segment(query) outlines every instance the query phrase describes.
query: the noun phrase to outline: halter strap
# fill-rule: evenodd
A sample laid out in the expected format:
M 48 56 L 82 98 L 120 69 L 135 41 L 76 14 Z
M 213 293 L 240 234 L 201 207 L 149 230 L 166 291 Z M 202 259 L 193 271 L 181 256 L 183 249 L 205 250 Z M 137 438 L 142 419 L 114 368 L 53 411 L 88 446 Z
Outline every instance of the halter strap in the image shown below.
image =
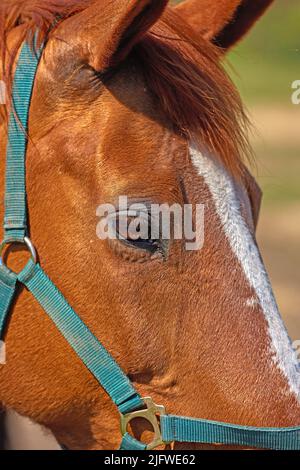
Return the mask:
M 171 415 L 161 416 L 161 421 L 162 435 L 166 441 L 171 441 L 193 443 L 219 444 L 243 446 L 265 449 L 280 450 L 300 450 L 300 427 L 291 427 L 279 428 L 267 427 L 263 428 L 257 427 L 237 425 L 233 424 L 207 420 L 190 418 Z
M 121 413 L 121 428 L 123 436 L 121 450 L 138 450 L 151 449 L 163 444 L 175 441 L 182 442 L 229 444 L 263 448 L 289 450 L 300 450 L 300 427 L 282 428 L 264 428 L 243 426 L 226 423 L 169 415 L 165 414 L 164 407 L 155 405 L 150 398 L 143 399 L 135 389 L 124 372 L 120 368 L 109 353 L 70 306 L 62 294 L 52 282 L 35 259 L 35 251 L 28 237 L 25 166 L 29 109 L 36 73 L 44 46 L 32 48 L 25 42 L 21 51 L 16 70 L 13 89 L 14 110 L 10 112 L 7 155 L 4 234 L 5 238 L 0 247 L 0 254 L 5 244 L 18 243 L 25 243 L 30 250 L 32 258 L 20 273 L 16 274 L 7 268 L 1 259 L 0 272 L 0 339 L 3 334 L 8 314 L 19 284 L 26 286 L 54 323 L 72 348 L 99 383 L 106 391 Z M 152 425 L 154 432 L 154 440 L 147 445 L 137 440 L 126 431 L 131 420 L 142 417 Z
M 37 48 L 35 54 L 26 42 L 22 49 L 15 74 L 14 81 L 12 103 L 14 110 L 10 113 L 8 131 L 8 139 L 6 163 L 6 181 L 5 204 L 5 216 L 4 221 L 5 239 L 14 241 L 18 240 L 22 241 L 27 234 L 27 214 L 26 199 L 25 176 L 25 160 L 26 156 L 28 119 L 31 97 L 36 73 L 42 50 Z
M 143 402 L 140 396 L 134 389 L 128 378 L 107 351 L 91 332 L 69 305 L 63 296 L 44 272 L 40 265 L 30 260 L 19 275 L 7 269 L 1 259 L 0 274 L 0 338 L 5 325 L 5 321 L 16 292 L 18 282 L 26 286 L 54 322 L 67 341 L 108 394 L 121 413 L 125 413 L 143 406 Z M 9 123 L 6 168 L 4 239 L 1 245 L 2 251 L 5 244 L 23 243 L 29 245 L 27 221 L 26 182 L 25 170 L 29 108 L 36 74 L 43 48 L 31 47 L 28 43 L 24 43 L 19 58 L 15 74 L 12 100 L 14 107 L 10 114 Z

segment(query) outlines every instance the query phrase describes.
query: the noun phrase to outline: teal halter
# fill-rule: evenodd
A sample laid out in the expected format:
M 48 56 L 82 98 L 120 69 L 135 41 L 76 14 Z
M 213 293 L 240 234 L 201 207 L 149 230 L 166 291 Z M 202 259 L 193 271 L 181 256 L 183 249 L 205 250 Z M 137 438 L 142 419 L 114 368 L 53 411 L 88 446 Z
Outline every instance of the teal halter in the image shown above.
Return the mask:
M 246 446 L 269 449 L 288 450 L 300 450 L 300 427 L 280 428 L 259 428 L 165 414 L 164 406 L 155 405 L 150 398 L 142 398 L 109 353 L 82 321 L 68 303 L 37 262 L 35 250 L 29 238 L 27 219 L 27 209 L 25 175 L 25 164 L 27 141 L 28 118 L 32 92 L 38 66 L 43 50 L 43 46 L 34 50 L 26 43 L 23 44 L 15 74 L 13 90 L 13 100 L 15 112 L 11 111 L 9 121 L 6 172 L 4 239 L 0 248 L 0 255 L 5 246 L 17 243 L 26 245 L 31 254 L 31 258 L 23 270 L 17 274 L 8 269 L 1 259 L 0 272 L 0 337 L 2 336 L 6 320 L 19 283 L 24 285 L 30 291 L 52 320 L 73 349 L 116 405 L 121 415 L 122 450 L 149 450 L 168 443 L 177 442 L 184 442 Z M 127 431 L 130 421 L 139 417 L 145 418 L 152 426 L 154 431 L 154 440 L 147 445 L 132 437 Z

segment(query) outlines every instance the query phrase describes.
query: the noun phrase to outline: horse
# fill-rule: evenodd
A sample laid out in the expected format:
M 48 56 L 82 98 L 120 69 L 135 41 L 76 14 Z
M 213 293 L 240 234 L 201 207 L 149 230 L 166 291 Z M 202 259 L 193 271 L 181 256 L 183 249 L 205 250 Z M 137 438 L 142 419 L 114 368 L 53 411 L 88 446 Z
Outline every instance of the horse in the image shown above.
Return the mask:
M 5 159 L 7 136 L 7 115 L 12 106 L 11 95 L 13 76 L 20 48 L 26 40 L 32 43 L 38 30 L 38 43 L 47 42 L 35 78 L 29 117 L 26 176 L 31 235 L 38 250 L 40 262 L 85 323 L 117 361 L 140 393 L 162 403 L 170 413 L 253 426 L 297 426 L 300 421 L 300 371 L 286 329 L 280 316 L 255 237 L 262 193 L 246 165 L 251 155 L 247 138 L 248 121 L 240 96 L 221 65 L 226 52 L 243 37 L 272 2 L 243 0 L 188 0 L 171 7 L 166 0 L 5 0 L 1 4 L 1 78 L 7 86 L 7 105 L 1 106 L 0 129 L 0 191 L 4 194 Z M 0 366 L 0 402 L 4 408 L 13 410 L 50 430 L 59 442 L 69 449 L 116 449 L 120 439 L 118 413 L 108 397 L 27 290 L 21 287 L 5 330 L 6 363 Z M 129 202 L 205 205 L 205 240 L 201 250 L 187 251 L 182 240 L 172 239 L 154 247 L 150 238 L 140 245 L 134 240 L 100 240 L 96 234 L 96 208 L 103 203 L 115 204 L 120 195 L 127 195 Z M 8 255 L 9 266 L 18 273 L 28 256 L 22 248 L 14 247 Z M 174 443 L 174 449 L 227 449 L 233 446 Z M 137 438 L 149 439 L 150 429 L 142 419 L 133 424 L 132 431 Z

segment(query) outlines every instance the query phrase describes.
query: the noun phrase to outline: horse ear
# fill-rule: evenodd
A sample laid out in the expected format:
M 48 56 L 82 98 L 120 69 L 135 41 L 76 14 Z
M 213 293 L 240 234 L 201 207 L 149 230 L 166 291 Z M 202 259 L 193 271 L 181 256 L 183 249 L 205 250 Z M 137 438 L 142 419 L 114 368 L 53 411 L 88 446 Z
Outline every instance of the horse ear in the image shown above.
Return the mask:
M 242 38 L 274 0 L 217 0 L 213 1 L 209 0 L 186 0 L 176 7 L 177 11 L 192 27 L 206 38 L 210 40 L 224 50 L 228 49 Z
M 150 29 L 163 13 L 164 9 L 169 0 L 96 0 L 91 5 L 82 12 L 70 18 L 64 22 L 64 31 L 76 38 L 76 43 L 85 46 L 85 51 L 90 57 L 91 64 L 95 69 L 100 71 L 116 64 L 126 58 L 132 48 L 141 38 Z

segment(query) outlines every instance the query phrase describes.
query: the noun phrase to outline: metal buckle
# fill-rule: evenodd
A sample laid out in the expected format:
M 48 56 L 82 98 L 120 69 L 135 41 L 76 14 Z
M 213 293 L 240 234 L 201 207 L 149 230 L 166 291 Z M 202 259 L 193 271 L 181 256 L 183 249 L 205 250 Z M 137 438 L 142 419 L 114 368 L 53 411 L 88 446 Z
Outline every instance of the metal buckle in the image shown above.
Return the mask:
M 142 418 L 148 421 L 151 425 L 154 433 L 154 437 L 152 441 L 147 445 L 146 449 L 149 450 L 155 449 L 158 446 L 167 444 L 162 438 L 160 426 L 159 417 L 166 414 L 165 407 L 161 405 L 156 405 L 150 397 L 144 397 L 143 400 L 147 408 L 135 411 L 125 414 L 121 414 L 121 432 L 123 437 L 127 432 L 128 426 L 131 421 L 137 418 Z
M 21 240 L 10 240 L 12 241 L 7 240 L 3 240 L 0 245 L 0 265 L 5 265 L 5 264 L 2 257 L 4 248 L 7 245 L 11 245 L 18 244 L 25 245 L 30 253 L 31 259 L 35 265 L 37 262 L 37 254 L 34 246 L 29 237 L 24 237 L 23 241 Z

